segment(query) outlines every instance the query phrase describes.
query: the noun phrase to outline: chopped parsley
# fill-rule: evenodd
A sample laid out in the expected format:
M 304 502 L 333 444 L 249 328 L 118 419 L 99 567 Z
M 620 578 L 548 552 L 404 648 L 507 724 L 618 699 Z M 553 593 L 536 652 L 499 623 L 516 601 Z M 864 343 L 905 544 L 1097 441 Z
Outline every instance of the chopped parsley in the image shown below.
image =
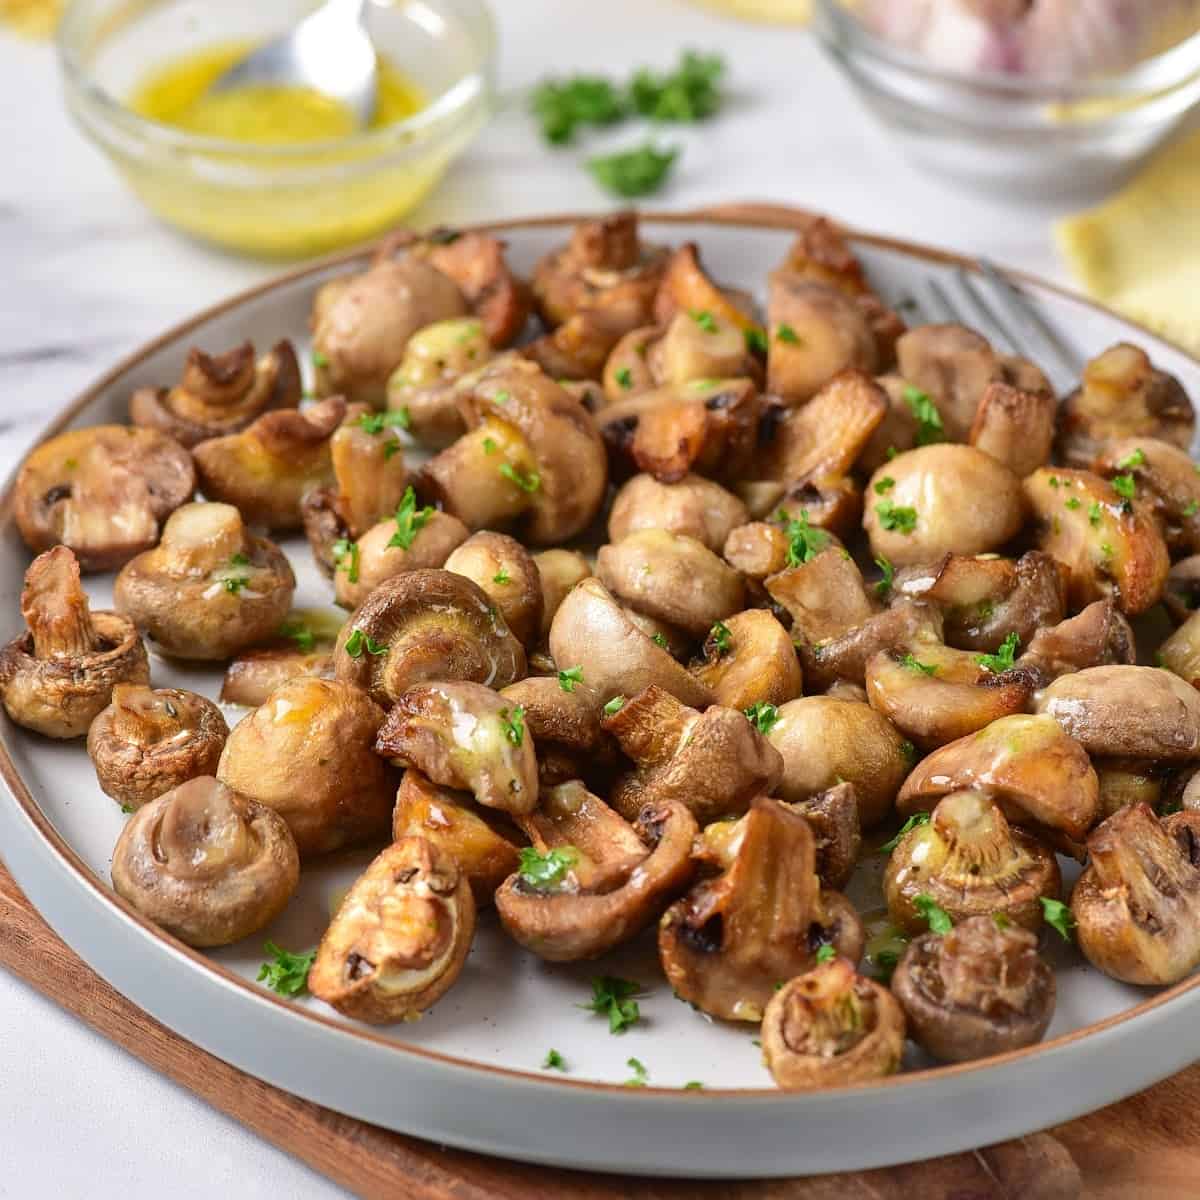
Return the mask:
M 662 75 L 646 67 L 636 71 L 629 85 L 628 98 L 633 110 L 643 117 L 662 122 L 695 123 L 706 119 L 717 113 L 722 101 L 720 83 L 725 71 L 725 63 L 720 55 L 699 53 L 687 49 L 674 71 Z
M 329 359 L 324 353 L 318 350 L 312 350 L 311 359 L 314 366 L 318 368 L 326 368 L 329 364 Z
M 719 656 L 727 654 L 732 650 L 732 635 L 730 629 L 722 622 L 718 621 L 711 628 L 709 632 L 709 638 Z
M 246 587 L 250 581 L 249 576 L 243 575 L 230 575 L 222 577 L 220 581 L 227 592 L 231 594 L 236 594 Z
M 1094 501 L 1089 505 L 1088 512 L 1088 517 L 1090 524 L 1094 527 L 1098 527 L 1101 520 L 1102 510 L 1099 502 Z
M 594 179 L 605 189 L 622 197 L 637 197 L 655 192 L 663 185 L 679 154 L 678 147 L 657 148 L 651 141 L 640 147 L 609 155 L 592 157 L 587 162 L 587 166 Z
M 1064 502 L 1066 509 L 1073 511 L 1079 509 L 1081 506 L 1081 502 L 1078 497 L 1071 496 Z
M 622 367 L 615 372 L 615 380 L 620 387 L 627 390 L 633 387 L 633 380 L 631 368 L 626 367 Z
M 786 323 L 781 323 L 776 326 L 775 334 L 776 340 L 785 344 L 794 345 L 799 345 L 801 340 L 792 326 Z
M 591 980 L 592 996 L 590 1003 L 578 1007 L 608 1017 L 610 1033 L 620 1034 L 640 1020 L 640 1010 L 636 998 L 645 994 L 642 985 L 638 982 L 611 976 L 602 976 Z
M 980 654 L 975 656 L 975 661 L 986 670 L 993 674 L 1000 674 L 1011 669 L 1014 665 L 1015 656 L 1020 644 L 1019 635 L 1014 631 L 1007 635 L 996 653 L 992 654 Z
M 810 561 L 827 548 L 831 540 L 831 536 L 827 531 L 810 525 L 807 510 L 802 510 L 798 519 L 792 519 L 785 510 L 780 509 L 775 518 L 782 523 L 784 532 L 789 540 L 786 563 L 790 567 L 796 567 Z
M 901 665 L 908 669 L 919 672 L 928 676 L 934 676 L 937 672 L 937 665 L 931 664 L 923 663 L 911 653 L 905 653 L 899 661 Z
M 550 891 L 561 886 L 571 868 L 579 861 L 579 852 L 572 846 L 556 847 L 542 854 L 532 845 L 520 849 L 518 872 L 520 879 L 534 888 Z
M 916 508 L 905 506 L 897 506 L 891 501 L 884 500 L 875 506 L 875 510 L 883 530 L 894 531 L 910 536 L 915 530 L 918 515 Z
M 263 963 L 257 976 L 258 981 L 265 982 L 270 989 L 283 996 L 294 997 L 304 994 L 307 990 L 307 979 L 316 956 L 316 950 L 305 953 L 291 953 L 269 941 L 264 946 L 265 952 L 272 957 Z
M 378 643 L 368 634 L 360 628 L 354 628 L 344 645 L 345 652 L 355 659 L 361 658 L 364 651 L 373 656 L 381 656 L 387 654 L 388 648 L 387 643 Z
M 524 719 L 525 711 L 524 707 L 516 704 L 511 711 L 507 708 L 500 709 L 500 716 L 506 738 L 513 745 L 519 748 L 522 744 L 525 730 Z
M 768 344 L 765 332 L 760 328 L 756 326 L 744 330 L 744 337 L 747 349 L 751 352 L 760 355 L 766 355 L 768 348 Z
M 892 490 L 895 485 L 894 477 L 886 476 L 875 483 L 874 488 L 875 493 L 879 495 L 883 495 Z
M 690 316 L 704 333 L 715 334 L 718 330 L 717 321 L 709 310 L 691 310 Z
M 626 697 L 622 695 L 618 695 L 609 700 L 603 707 L 602 712 L 607 716 L 614 715 L 621 710 L 626 702 Z
M 1073 933 L 1075 922 L 1074 916 L 1067 904 L 1049 897 L 1041 896 L 1040 901 L 1045 921 L 1052 928 L 1066 941 L 1070 942 L 1073 938 Z
M 1102 557 L 1107 560 L 1113 557 L 1114 553 L 1112 545 L 1107 542 L 1102 542 L 1099 547 Z
M 498 585 L 505 585 L 511 583 L 511 576 L 506 568 L 502 567 L 493 577 L 492 582 Z
M 543 137 L 552 144 L 561 145 L 571 141 L 577 128 L 584 125 L 606 126 L 622 120 L 627 114 L 626 101 L 619 86 L 602 77 L 578 75 L 565 80 L 547 79 L 534 88 L 531 100 L 531 107 L 540 124 Z
M 937 406 L 928 394 L 912 385 L 908 385 L 904 390 L 903 397 L 917 423 L 916 443 L 918 447 L 943 441 L 945 437 L 944 425 Z
M 131 814 L 135 811 L 133 806 L 125 803 L 120 806 L 123 814 Z
M 396 547 L 406 550 L 410 548 L 418 532 L 425 526 L 435 513 L 433 506 L 425 506 L 421 509 L 417 509 L 414 489 L 409 485 L 404 493 L 394 515 L 396 530 L 387 543 L 388 547 Z
M 521 490 L 528 493 L 534 493 L 540 486 L 541 480 L 538 472 L 532 471 L 527 473 L 509 463 L 505 462 L 499 466 L 499 474 L 511 482 Z
M 669 649 L 669 645 L 666 636 L 661 632 L 655 632 L 652 636 L 651 640 L 661 648 L 665 650 Z
M 1118 468 L 1125 471 L 1133 470 L 1145 464 L 1146 457 L 1142 448 L 1138 448 L 1117 463 Z
M 583 681 L 584 676 L 582 665 L 558 671 L 557 679 L 561 690 L 567 693 L 573 693 L 577 685 Z
M 497 449 L 497 444 L 493 438 L 485 436 L 482 443 L 485 454 L 490 456 L 496 453 Z
M 818 964 L 822 964 L 833 960 L 837 955 L 835 947 L 830 944 L 824 944 L 819 947 L 816 953 L 815 959 Z
M 627 1066 L 634 1072 L 634 1076 L 630 1079 L 626 1081 L 625 1086 L 630 1087 L 645 1087 L 648 1074 L 647 1069 L 641 1061 L 635 1057 L 631 1057 L 627 1059 Z
M 1112 487 L 1125 503 L 1126 512 L 1130 509 L 1132 500 L 1136 497 L 1136 483 L 1132 474 L 1122 474 L 1114 477 L 1111 481 Z
M 316 638 L 313 632 L 302 621 L 296 620 L 284 622 L 280 627 L 278 633 L 280 637 L 291 639 L 300 651 L 307 653 L 311 652 L 315 649 Z
M 875 564 L 879 567 L 883 574 L 882 579 L 875 584 L 876 594 L 881 598 L 886 598 L 890 593 L 893 587 L 895 572 L 894 566 L 886 557 L 882 555 L 874 559 Z
M 916 761 L 917 754 L 915 745 L 910 740 L 904 740 L 901 744 L 900 751 L 910 764 Z
M 383 412 L 362 414 L 354 424 L 367 433 L 373 435 L 378 435 L 386 428 L 401 428 L 406 430 L 411 427 L 411 417 L 407 407 Z
M 1002 912 L 994 912 L 992 915 L 993 922 L 998 929 L 1003 930 L 1009 928 L 1011 923 L 1007 915 Z
M 547 1053 L 542 1064 L 543 1069 L 552 1069 L 564 1072 L 566 1071 L 566 1062 L 560 1052 L 552 1048 Z
M 931 932 L 940 935 L 944 935 L 950 932 L 953 927 L 953 922 L 947 913 L 927 894 L 922 893 L 915 897 L 913 903 L 918 912 L 926 921 Z
M 761 734 L 768 735 L 780 717 L 776 706 L 767 702 L 758 702 L 744 710 L 746 716 Z
M 928 823 L 931 819 L 931 814 L 927 812 L 917 812 L 908 818 L 893 837 L 878 847 L 877 853 L 882 854 L 891 853 L 905 836 L 912 830 Z
M 704 1084 L 699 1081 L 694 1080 L 686 1082 L 683 1086 L 684 1090 L 703 1090 Z
M 357 542 L 342 538 L 333 543 L 332 552 L 335 571 L 345 570 L 350 583 L 357 583 L 359 579 L 360 552 Z
M 1200 504 L 1197 500 L 1193 499 L 1182 510 L 1182 516 L 1187 517 L 1194 516 L 1200 509 Z

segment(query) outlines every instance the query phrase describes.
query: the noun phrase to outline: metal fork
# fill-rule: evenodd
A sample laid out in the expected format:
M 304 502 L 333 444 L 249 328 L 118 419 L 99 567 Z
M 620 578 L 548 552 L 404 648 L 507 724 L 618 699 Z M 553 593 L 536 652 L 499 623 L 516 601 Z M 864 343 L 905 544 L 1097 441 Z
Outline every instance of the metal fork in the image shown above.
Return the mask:
M 948 274 L 925 279 L 923 298 L 912 298 L 909 307 L 925 322 L 957 322 L 975 329 L 1001 348 L 1029 359 L 1042 368 L 1060 394 L 1076 386 L 1084 361 L 1063 339 L 1039 310 L 1037 303 L 987 260 L 979 259 L 977 272 L 958 266 Z

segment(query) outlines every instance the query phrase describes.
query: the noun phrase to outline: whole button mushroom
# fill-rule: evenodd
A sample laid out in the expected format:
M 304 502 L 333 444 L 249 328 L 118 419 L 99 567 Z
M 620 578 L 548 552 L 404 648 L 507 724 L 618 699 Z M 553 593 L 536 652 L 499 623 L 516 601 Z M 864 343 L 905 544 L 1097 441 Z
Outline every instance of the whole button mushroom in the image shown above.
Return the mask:
M 900 566 L 933 561 L 950 552 L 968 555 L 997 551 L 1018 533 L 1026 514 L 1020 480 L 1011 470 L 989 455 L 968 445 L 928 445 L 902 454 L 876 471 L 869 482 L 864 523 L 873 554 Z
M 693 538 L 719 554 L 733 530 L 748 521 L 747 507 L 738 497 L 715 482 L 690 473 L 675 483 L 662 483 L 649 474 L 638 474 L 623 484 L 614 497 L 607 526 L 610 542 L 619 542 L 629 534 L 645 529 L 661 529 Z
M 26 458 L 16 478 L 13 503 L 15 520 L 25 542 L 33 552 L 42 552 L 60 543 L 72 549 L 84 571 L 112 570 L 157 542 L 160 524 L 172 511 L 191 498 L 196 486 L 196 473 L 190 453 L 175 440 L 155 430 L 115 425 L 103 425 L 66 432 L 36 447 Z
M 891 921 L 910 933 L 923 932 L 927 923 L 916 901 L 922 897 L 930 899 L 956 922 L 972 916 L 1001 913 L 1016 925 L 1038 932 L 1043 922 L 1042 898 L 1057 899 L 1061 889 L 1061 877 L 1055 854 L 1023 830 L 1011 828 L 998 806 L 983 792 L 965 789 L 944 797 L 934 810 L 930 822 L 912 827 L 893 849 L 885 873 L 883 888 Z
M 763 1018 L 761 1035 L 763 1058 L 777 1085 L 787 1091 L 809 1091 L 867 1082 L 894 1074 L 900 1067 L 905 1038 L 905 1015 L 890 991 L 856 972 L 852 962 L 836 957 L 788 981 L 772 996 Z
M 102 790 L 125 808 L 137 809 L 192 778 L 214 775 L 229 731 L 222 713 L 212 702 L 193 692 L 172 688 L 155 690 L 139 684 L 119 684 L 113 689 L 112 703 L 94 719 L 88 732 L 87 747 Z
M 475 583 L 461 575 L 443 570 L 412 570 L 387 580 L 371 593 L 343 628 L 335 654 L 334 668 L 337 678 L 367 691 L 378 704 L 389 708 L 411 687 L 422 682 L 464 680 L 499 689 L 526 674 L 526 656 L 520 643 L 513 637 L 498 609 Z
M 390 1023 L 416 1019 L 451 987 L 461 972 L 474 935 L 476 911 L 469 882 L 452 858 L 421 837 L 404 837 L 381 852 L 347 893 L 320 943 L 308 980 L 310 993 L 347 1016 L 371 1023 Z
M 285 409 L 264 414 L 239 433 L 207 440 L 194 448 L 193 455 L 202 493 L 209 499 L 237 506 L 246 522 L 284 531 L 302 527 L 302 501 L 309 491 L 334 483 L 331 439 L 346 414 L 346 401 L 336 396 L 301 410 Z
M 497 607 L 513 635 L 528 649 L 538 642 L 542 626 L 543 592 L 537 565 L 527 550 L 516 540 L 504 534 L 484 531 L 472 535 L 449 555 L 444 564 L 445 570 L 463 575 L 475 582 Z
M 0 650 L 0 687 L 4 708 L 14 722 L 51 738 L 72 738 L 84 735 L 95 717 L 110 703 L 114 687 L 121 683 L 149 684 L 150 673 L 147 654 L 133 622 L 116 612 L 92 611 L 80 582 L 80 567 L 71 549 L 60 545 L 36 558 L 26 572 L 20 607 L 28 630 Z
M 561 543 L 584 530 L 601 510 L 607 483 L 607 458 L 602 439 L 590 414 L 535 364 L 509 356 L 489 364 L 461 395 L 461 409 L 469 431 L 422 467 L 419 486 L 441 502 L 442 508 L 474 529 L 501 529 L 521 522 L 523 539 L 538 545 Z
M 1056 986 L 1053 970 L 1037 953 L 1037 937 L 1028 931 L 982 915 L 967 919 L 944 935 L 928 932 L 911 942 L 893 973 L 890 989 L 905 1011 L 910 1036 L 938 1061 L 959 1062 L 979 1059 L 1028 1046 L 1042 1040 L 1055 1010 Z
M 525 730 L 523 709 L 487 687 L 469 682 L 416 684 L 399 697 L 376 736 L 375 751 L 400 766 L 416 768 L 438 784 L 471 792 L 480 804 L 514 814 L 528 814 L 538 802 L 538 774 L 532 739 Z
M 385 838 L 390 824 L 395 786 L 392 772 L 371 748 L 385 714 L 360 689 L 340 681 L 302 678 L 289 681 L 231 731 L 217 769 L 218 778 L 245 795 L 277 811 L 286 820 L 301 855 L 306 858 L 348 846 Z
M 273 542 L 249 533 L 238 510 L 230 505 L 204 501 L 179 508 L 166 523 L 159 546 L 136 557 L 121 569 L 114 586 L 114 604 L 170 656 L 187 659 L 221 661 L 275 634 L 289 611 L 296 581 L 286 556 Z
M 776 986 L 813 966 L 822 945 L 830 945 L 852 962 L 857 962 L 863 947 L 863 927 L 854 908 L 842 894 L 821 889 L 815 870 L 815 843 L 807 819 L 762 795 L 754 800 L 745 819 L 731 865 L 718 878 L 702 881 L 665 913 L 659 928 L 659 953 L 663 969 L 676 994 L 709 1014 L 727 1020 L 760 1021 Z
M 287 905 L 299 882 L 298 852 L 287 825 L 278 814 L 209 776 L 193 778 L 142 807 L 127 823 L 113 851 L 112 878 L 115 891 L 146 917 L 191 946 L 208 947 L 231 944 L 268 925 Z
M 1167 985 L 1190 975 L 1200 960 L 1200 813 L 1185 810 L 1159 821 L 1146 804 L 1135 804 L 1120 809 L 1093 831 L 1088 840 L 1089 864 L 1072 890 L 1071 905 L 1079 947 L 1092 964 L 1115 979 L 1139 985 Z
M 284 338 L 257 361 L 253 344 L 247 341 L 222 354 L 211 355 L 197 348 L 190 349 L 179 383 L 171 388 L 139 388 L 130 397 L 130 418 L 134 425 L 159 430 L 189 448 L 211 438 L 239 432 L 267 410 L 298 407 L 302 394 L 302 380 L 292 343 Z

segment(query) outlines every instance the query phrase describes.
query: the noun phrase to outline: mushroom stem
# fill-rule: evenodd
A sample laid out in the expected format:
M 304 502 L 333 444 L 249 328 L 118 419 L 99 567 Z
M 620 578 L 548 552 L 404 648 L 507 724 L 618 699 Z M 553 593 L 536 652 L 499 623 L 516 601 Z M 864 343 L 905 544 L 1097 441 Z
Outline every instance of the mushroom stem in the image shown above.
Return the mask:
M 1134 805 L 1120 813 L 1121 819 L 1115 823 L 1105 822 L 1088 841 L 1089 863 L 1102 893 L 1121 892 L 1127 897 L 1126 903 L 1130 912 L 1145 915 L 1149 925 L 1162 905 L 1163 895 L 1173 897 L 1184 894 L 1195 887 L 1195 874 L 1171 837 L 1145 805 Z
M 80 657 L 90 653 L 97 644 L 97 637 L 91 618 L 88 599 L 81 585 L 79 564 L 71 550 L 61 544 L 39 556 L 27 570 L 21 600 L 21 611 L 33 639 L 35 659 Z
M 165 528 L 160 546 L 168 571 L 173 574 L 206 573 L 217 567 L 227 565 L 234 556 L 244 551 L 246 529 L 238 509 L 231 505 L 214 502 L 187 504 L 173 513 Z
M 116 737 L 133 745 L 146 746 L 162 742 L 178 733 L 183 728 L 177 712 L 170 700 L 161 697 L 149 688 L 141 685 L 119 684 L 113 689 L 111 733 Z
M 837 958 L 823 971 L 810 971 L 794 984 L 782 1025 L 783 1038 L 788 1048 L 796 1053 L 822 1058 L 829 1058 L 846 1053 L 869 1033 L 869 1012 L 854 987 L 855 970 L 845 958 Z
M 661 687 L 649 687 L 630 699 L 614 714 L 607 718 L 606 728 L 618 738 L 625 753 L 645 770 L 669 761 L 675 754 L 698 715 Z
M 1008 822 L 997 805 L 984 793 L 972 790 L 955 793 L 943 800 L 935 811 L 934 826 L 947 845 L 947 872 L 954 877 L 979 875 L 998 880 L 1010 869 L 1014 875 L 1018 873 L 1025 859 L 1012 837 Z
M 207 416 L 207 410 L 232 406 L 243 399 L 255 381 L 255 358 L 253 346 L 249 341 L 219 355 L 210 355 L 197 348 L 190 350 L 175 399 L 175 410 L 186 416 Z

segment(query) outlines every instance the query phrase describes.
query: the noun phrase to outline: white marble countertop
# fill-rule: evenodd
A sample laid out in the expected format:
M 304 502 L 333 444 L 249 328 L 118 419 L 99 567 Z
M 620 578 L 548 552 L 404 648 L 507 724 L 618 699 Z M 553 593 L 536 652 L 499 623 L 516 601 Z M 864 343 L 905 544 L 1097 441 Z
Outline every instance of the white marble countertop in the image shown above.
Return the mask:
M 687 149 L 670 187 L 654 200 L 663 208 L 735 200 L 767 200 L 829 211 L 850 224 L 987 255 L 994 260 L 1062 280 L 1065 274 L 1052 249 L 1049 213 L 959 192 L 907 165 L 801 31 L 740 25 L 670 0 L 607 0 L 598 6 L 552 0 L 503 0 L 495 5 L 502 43 L 501 84 L 511 102 L 413 220 L 424 224 L 609 206 L 571 153 L 547 153 L 521 108 L 521 90 L 543 76 L 551 47 L 558 68 L 624 73 L 645 61 L 666 66 L 683 46 L 722 51 L 729 63 L 735 100 L 717 121 L 670 135 Z M 143 211 L 64 114 L 52 50 L 0 35 L 0 279 L 0 466 L 6 474 L 43 422 L 98 374 L 168 324 L 280 269 L 233 258 L 185 240 Z M 0 972 L 0 1143 L 3 1147 L 0 1197 L 138 1195 L 165 1184 L 174 1200 L 213 1196 L 250 1197 L 336 1196 L 340 1191 L 121 1052 L 10 977 Z

